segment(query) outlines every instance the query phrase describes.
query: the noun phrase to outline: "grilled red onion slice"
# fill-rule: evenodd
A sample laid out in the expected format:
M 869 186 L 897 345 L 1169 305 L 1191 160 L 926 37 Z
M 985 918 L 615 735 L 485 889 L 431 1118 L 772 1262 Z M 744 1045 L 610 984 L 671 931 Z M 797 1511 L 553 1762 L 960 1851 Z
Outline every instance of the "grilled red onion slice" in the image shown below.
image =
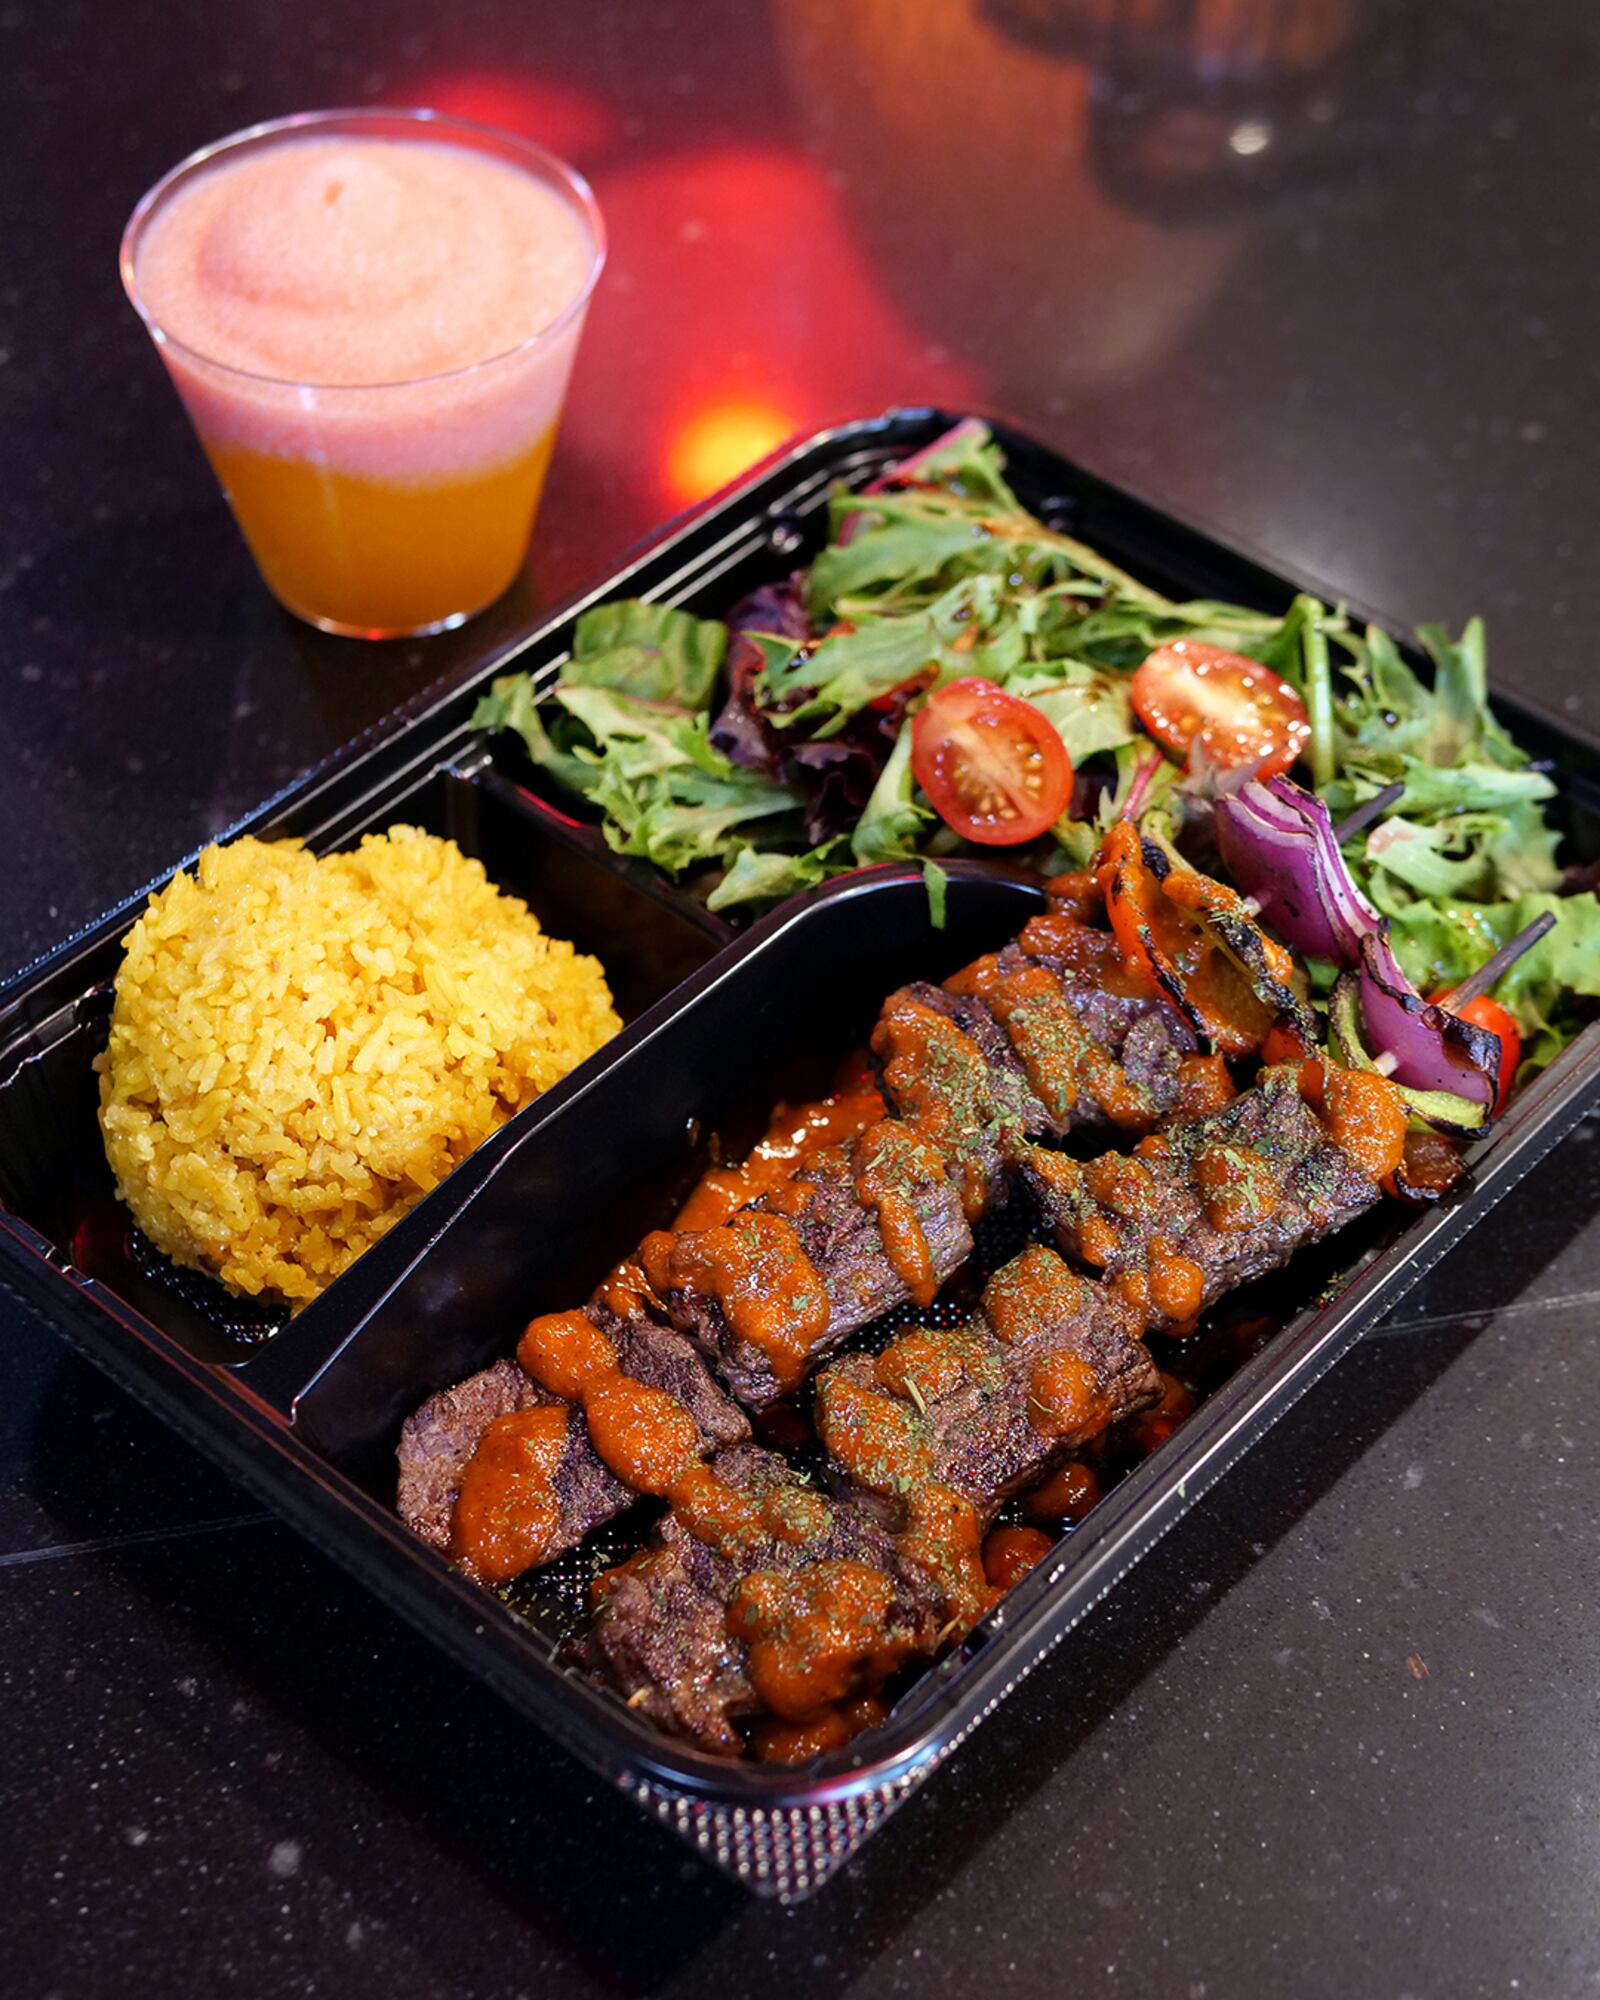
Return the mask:
M 1340 852 L 1326 804 L 1313 794 L 1281 776 L 1249 783 L 1215 802 L 1216 839 L 1230 875 L 1241 892 L 1254 900 L 1266 929 L 1296 952 L 1351 968 L 1358 962 L 1362 938 L 1381 929 L 1381 921 L 1358 891 Z
M 1499 1039 L 1494 1034 L 1422 998 L 1401 969 L 1384 934 L 1373 931 L 1361 939 L 1359 979 L 1362 1018 L 1366 1048 L 1388 1051 L 1394 1058 L 1392 1080 L 1414 1090 L 1447 1092 L 1492 1110 L 1496 1096 L 1500 1055 Z
M 1347 1060 L 1385 1055 L 1388 1074 L 1405 1090 L 1414 1111 L 1441 1130 L 1482 1129 L 1494 1107 L 1500 1050 L 1495 1036 L 1422 997 L 1404 974 L 1389 944 L 1386 924 L 1362 897 L 1345 865 L 1327 807 L 1320 799 L 1282 776 L 1250 783 L 1215 804 L 1217 844 L 1236 886 L 1255 901 L 1267 930 L 1298 952 L 1346 967 L 1335 1039 L 1360 1043 L 1346 1050 Z

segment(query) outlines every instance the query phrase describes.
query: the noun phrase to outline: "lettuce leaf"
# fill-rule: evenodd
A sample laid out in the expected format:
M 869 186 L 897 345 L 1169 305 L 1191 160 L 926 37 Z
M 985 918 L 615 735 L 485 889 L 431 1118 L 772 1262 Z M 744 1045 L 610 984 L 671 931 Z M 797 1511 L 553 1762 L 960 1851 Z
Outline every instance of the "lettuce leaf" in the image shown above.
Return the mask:
M 572 655 L 561 676 L 564 685 L 601 687 L 643 701 L 666 703 L 692 711 L 707 709 L 729 644 L 727 628 L 722 622 L 701 620 L 677 608 L 636 600 L 617 600 L 592 607 L 576 620 Z
M 1101 752 L 1114 750 L 1141 739 L 1132 713 L 1127 677 L 1107 672 L 1084 660 L 1066 659 L 1011 675 L 1004 684 L 1009 692 L 1025 698 L 1045 716 L 1057 730 L 1075 767 Z
M 479 698 L 471 718 L 472 727 L 487 731 L 511 731 L 521 737 L 534 764 L 551 776 L 564 790 L 586 796 L 590 767 L 552 739 L 539 713 L 540 696 L 535 693 L 531 675 L 521 673 L 496 678 L 487 692 Z
M 911 733 L 909 724 L 904 724 L 852 836 L 852 852 L 857 863 L 863 865 L 908 858 L 914 854 L 923 828 L 937 817 L 929 807 L 916 803 L 916 789 L 910 763 Z
M 474 713 L 478 726 L 515 729 L 536 765 L 600 810 L 605 838 L 614 851 L 645 857 L 675 875 L 702 863 L 724 863 L 759 831 L 765 843 L 780 844 L 798 833 L 799 812 L 793 795 L 764 776 L 735 766 L 710 742 L 707 714 L 643 700 L 604 687 L 560 684 L 547 698 L 555 717 L 547 728 L 526 675 L 498 680 Z
M 1527 890 L 1554 889 L 1560 877 L 1553 856 L 1556 837 L 1534 805 L 1524 804 L 1504 813 L 1465 813 L 1442 816 L 1428 823 L 1406 817 L 1403 798 L 1393 814 L 1374 828 L 1366 840 L 1366 857 L 1376 872 L 1388 873 L 1419 896 L 1442 900 L 1466 898 L 1489 901 Z
M 713 888 L 707 898 L 708 907 L 715 912 L 748 904 L 768 904 L 817 885 L 829 875 L 840 871 L 834 857 L 837 841 L 797 853 L 785 853 L 745 846 L 739 848 L 722 880 Z

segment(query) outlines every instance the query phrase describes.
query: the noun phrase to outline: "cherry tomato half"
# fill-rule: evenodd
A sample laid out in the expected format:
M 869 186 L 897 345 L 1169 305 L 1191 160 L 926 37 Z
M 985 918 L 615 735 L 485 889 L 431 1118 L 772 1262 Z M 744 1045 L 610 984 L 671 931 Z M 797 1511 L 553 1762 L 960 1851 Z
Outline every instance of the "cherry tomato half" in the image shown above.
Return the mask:
M 1259 778 L 1286 771 L 1304 751 L 1311 734 L 1306 708 L 1296 691 L 1260 662 L 1201 641 L 1178 640 L 1155 649 L 1136 670 L 1131 685 L 1131 702 L 1146 731 L 1169 752 L 1189 758 L 1197 743 L 1212 766 L 1225 770 L 1251 766 Z
M 1515 1017 L 1503 1006 L 1487 995 L 1479 995 L 1460 1007 L 1451 1007 L 1448 991 L 1429 997 L 1461 1018 L 1495 1035 L 1499 1041 L 1501 1052 L 1494 1113 L 1498 1115 L 1509 1098 L 1521 1055 L 1521 1032 Z
M 1073 776 L 1070 759 L 1058 731 L 1036 707 L 980 677 L 955 680 L 934 692 L 912 721 L 912 772 L 942 819 L 961 837 L 983 845 L 1017 845 L 1044 834 L 1067 807 Z

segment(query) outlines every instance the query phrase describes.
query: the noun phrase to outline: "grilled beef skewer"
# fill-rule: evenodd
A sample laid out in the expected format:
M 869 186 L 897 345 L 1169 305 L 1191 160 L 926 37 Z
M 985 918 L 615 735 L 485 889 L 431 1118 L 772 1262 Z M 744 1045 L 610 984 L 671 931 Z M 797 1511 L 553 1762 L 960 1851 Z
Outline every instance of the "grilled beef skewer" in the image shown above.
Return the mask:
M 1112 1424 L 1160 1400 L 1160 1374 L 1139 1336 L 1139 1320 L 1117 1295 L 1069 1270 L 1054 1252 L 1035 1242 L 994 1275 L 985 1289 L 981 1311 L 970 1324 L 950 1329 L 910 1328 L 878 1355 L 854 1354 L 835 1361 L 817 1378 L 814 1409 L 818 1435 L 850 1489 L 875 1496 L 873 1504 L 891 1527 L 903 1526 L 908 1491 L 930 1481 L 969 1500 L 985 1525 L 1010 1496 L 1032 1486 Z
M 400 1437 L 397 1512 L 413 1531 L 480 1581 L 496 1585 L 577 1545 L 586 1534 L 632 1504 L 637 1493 L 600 1457 L 583 1413 L 532 1377 L 517 1361 L 507 1359 L 428 1399 L 407 1421 Z M 582 1315 L 612 1348 L 623 1380 L 664 1393 L 685 1413 L 702 1454 L 748 1439 L 748 1419 L 713 1381 L 695 1350 L 680 1335 L 640 1314 L 622 1316 L 596 1299 Z
M 989 1281 L 980 1318 L 965 1328 L 905 1333 L 877 1358 L 857 1355 L 833 1363 L 817 1382 L 818 1430 L 847 1491 L 839 1496 L 818 1493 L 771 1453 L 739 1447 L 713 1458 L 704 1472 L 747 1500 L 747 1521 L 693 1493 L 663 1519 L 648 1550 L 601 1577 L 588 1655 L 629 1700 L 664 1727 L 718 1751 L 743 1748 L 733 1721 L 764 1712 L 795 1723 L 882 1685 L 896 1670 L 969 1630 L 996 1599 L 982 1569 L 981 1534 L 1001 1503 L 1121 1417 L 1159 1400 L 1160 1377 L 1116 1296 L 1074 1274 L 1045 1246 L 1032 1245 Z
M 1404 1136 L 1405 1113 L 1386 1082 L 1315 1062 L 1267 1069 L 1258 1085 L 1219 1109 L 1175 1121 L 1131 1156 L 1109 1155 L 1086 1165 L 1012 1138 L 1007 1143 L 1069 1252 L 1109 1268 L 1099 1283 L 1074 1274 L 1047 1247 L 1032 1244 L 991 1279 L 975 1322 L 953 1330 L 908 1330 L 878 1356 L 854 1355 L 832 1363 L 817 1380 L 817 1432 L 847 1493 L 893 1538 L 895 1577 L 921 1572 L 943 1614 L 932 1649 L 970 1629 L 994 1599 L 980 1564 L 983 1531 L 1007 1496 L 1032 1486 L 1120 1418 L 1159 1401 L 1162 1379 L 1138 1335 L 1145 1327 L 1185 1332 L 1197 1311 L 1232 1285 L 1285 1262 L 1296 1247 L 1338 1228 L 1376 1200 Z M 839 1663 L 850 1649 L 834 1635 L 834 1678 L 852 1694 L 872 1684 L 876 1657 L 863 1639 L 847 1673 Z M 681 1716 L 689 1696 L 681 1690 L 649 1699 L 662 1717 Z M 910 1631 L 893 1664 L 923 1654 Z M 633 1647 L 634 1672 L 645 1672 L 642 1651 Z M 681 1519 L 670 1534 L 694 1533 Z
M 860 1327 L 907 1300 L 925 1305 L 971 1251 L 970 1220 L 1006 1187 L 1020 1141 L 1090 1123 L 1145 1131 L 1179 1100 L 1195 1044 L 1187 1027 L 1120 958 L 1115 938 L 1083 921 L 1089 885 L 1068 886 L 1011 944 L 959 972 L 943 987 L 905 987 L 886 1004 L 874 1040 L 885 1092 L 902 1117 L 885 1119 L 804 1163 L 791 1180 L 708 1229 L 655 1234 L 644 1243 L 633 1297 L 606 1286 L 587 1310 L 596 1327 L 625 1333 L 619 1373 L 685 1403 L 700 1456 L 747 1433 L 684 1343 L 653 1320 L 657 1311 L 696 1342 L 740 1402 L 757 1411 L 794 1388 L 828 1351 Z M 590 1418 L 572 1411 L 565 1427 L 534 1387 L 570 1401 L 569 1390 L 535 1360 L 524 1374 L 502 1367 L 433 1399 L 409 1421 L 401 1443 L 400 1511 L 421 1535 L 491 1582 L 550 1558 L 624 1506 L 634 1482 L 614 1451 L 588 1437 Z M 505 1524 L 518 1506 L 531 1517 L 517 1534 Z
M 737 1755 L 744 1747 L 734 1720 L 762 1713 L 800 1721 L 881 1683 L 905 1661 L 933 1653 L 945 1618 L 942 1596 L 926 1570 L 899 1560 L 892 1535 L 864 1511 L 807 1485 L 780 1456 L 750 1445 L 721 1452 L 706 1469 L 722 1490 L 712 1523 L 692 1524 L 687 1508 L 668 1512 L 645 1550 L 599 1579 L 597 1612 L 585 1650 L 630 1703 L 664 1728 L 713 1751 Z
M 925 1306 L 971 1251 L 968 1223 L 1007 1191 L 1011 1142 L 1091 1126 L 1145 1133 L 1178 1106 L 1196 1044 L 1188 1028 L 1141 977 L 1127 973 L 1114 938 L 1059 904 L 1029 922 L 1019 939 L 965 967 L 942 987 L 915 982 L 889 997 L 872 1039 L 884 1093 L 899 1116 L 877 1124 L 842 1148 L 829 1148 L 785 1185 L 708 1231 L 655 1234 L 641 1248 L 641 1263 L 666 1314 L 699 1344 L 738 1400 L 753 1411 L 788 1393 L 848 1335 L 906 1301 Z
M 1185 1331 L 1220 1294 L 1287 1262 L 1295 1250 L 1341 1228 L 1380 1197 L 1379 1180 L 1398 1156 L 1405 1130 L 1405 1109 L 1384 1079 L 1312 1063 L 1311 1091 L 1323 1097 L 1321 1114 L 1306 1101 L 1307 1078 L 1300 1065 L 1268 1068 L 1254 1087 L 1212 1112 L 1173 1121 L 1126 1156 L 1110 1155 L 1085 1163 L 1033 1145 L 1015 1147 L 1012 1157 L 1065 1254 L 1103 1275 L 1152 1330 Z

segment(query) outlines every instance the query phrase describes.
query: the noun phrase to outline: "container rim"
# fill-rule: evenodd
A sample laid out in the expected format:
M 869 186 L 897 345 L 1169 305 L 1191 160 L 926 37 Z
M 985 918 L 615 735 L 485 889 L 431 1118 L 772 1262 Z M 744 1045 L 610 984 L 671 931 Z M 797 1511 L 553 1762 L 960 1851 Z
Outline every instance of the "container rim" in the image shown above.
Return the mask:
M 168 350 L 232 379 L 265 387 L 356 396 L 463 380 L 554 341 L 583 315 L 603 271 L 609 253 L 604 218 L 588 180 L 574 167 L 538 143 L 487 124 L 424 107 L 367 107 L 319 109 L 256 123 L 195 150 L 159 178 L 138 201 L 124 229 L 119 246 L 119 271 L 125 292 L 159 350 Z M 187 342 L 162 323 L 142 296 L 137 273 L 138 251 L 148 225 L 170 196 L 226 159 L 324 132 L 348 129 L 367 137 L 421 135 L 519 164 L 562 195 L 584 225 L 591 249 L 583 284 L 560 313 L 511 346 L 458 367 L 369 383 L 313 381 L 238 367 Z

